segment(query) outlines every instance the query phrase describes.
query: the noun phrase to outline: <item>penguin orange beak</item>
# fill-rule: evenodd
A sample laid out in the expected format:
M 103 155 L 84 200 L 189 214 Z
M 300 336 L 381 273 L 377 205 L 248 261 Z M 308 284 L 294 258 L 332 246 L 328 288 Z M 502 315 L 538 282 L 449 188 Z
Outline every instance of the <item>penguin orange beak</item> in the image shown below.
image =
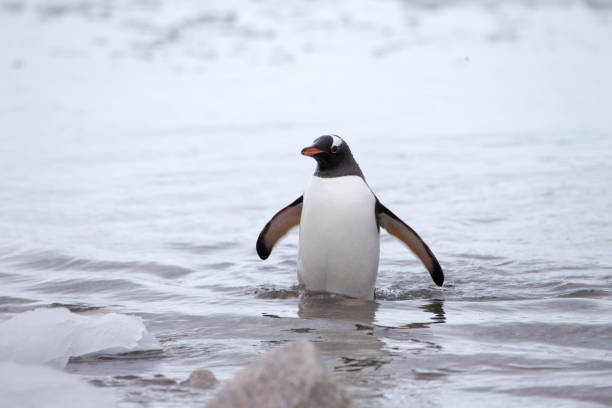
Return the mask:
M 325 151 L 322 150 L 317 148 L 311 147 L 307 147 L 303 149 L 302 148 L 301 154 L 304 155 L 309 156 L 313 156 L 320 153 L 324 153 Z

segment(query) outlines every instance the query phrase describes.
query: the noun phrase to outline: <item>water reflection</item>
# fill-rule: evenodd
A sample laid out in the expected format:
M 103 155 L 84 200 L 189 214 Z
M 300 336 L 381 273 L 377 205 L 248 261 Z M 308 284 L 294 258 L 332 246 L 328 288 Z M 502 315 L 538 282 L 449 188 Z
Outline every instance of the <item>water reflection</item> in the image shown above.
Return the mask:
M 330 366 L 338 373 L 344 373 L 348 376 L 347 381 L 356 385 L 363 376 L 374 372 L 392 360 L 384 348 L 385 344 L 375 333 L 375 328 L 373 324 L 379 304 L 373 301 L 325 296 L 304 297 L 300 300 L 298 310 L 299 318 L 308 320 L 316 329 L 318 338 L 314 340 L 323 358 L 329 361 Z
M 373 372 L 391 363 L 397 355 L 397 349 L 405 349 L 395 343 L 406 343 L 407 350 L 414 349 L 416 353 L 422 351 L 423 336 L 429 337 L 430 333 L 405 329 L 428 329 L 429 325 L 446 322 L 443 300 L 431 299 L 420 305 L 413 302 L 379 302 L 337 297 L 321 296 L 301 298 L 298 307 L 298 316 L 308 321 L 309 333 L 315 332 L 319 336 L 314 340 L 324 358 L 331 359 L 335 372 L 351 373 L 360 372 L 363 376 Z M 428 342 L 427 350 L 439 350 L 437 346 Z M 395 344 L 389 348 L 389 341 Z M 424 311 L 429 319 L 422 315 Z
M 298 316 L 303 319 L 324 319 L 330 321 L 352 323 L 357 330 L 368 330 L 373 331 L 375 327 L 390 329 L 425 328 L 432 324 L 446 323 L 446 314 L 444 310 L 444 301 L 440 299 L 431 299 L 420 305 L 416 305 L 412 302 L 386 302 L 382 304 L 374 301 L 347 298 L 335 296 L 321 295 L 319 296 L 301 297 L 298 306 Z M 425 312 L 432 315 L 426 321 L 421 312 Z
M 310 296 L 301 298 L 299 303 L 298 314 L 300 318 L 310 319 L 314 318 L 325 319 L 330 319 L 346 321 L 369 325 L 374 321 L 376 312 L 380 305 L 373 301 L 321 295 L 319 296 Z
M 427 303 L 423 305 L 419 306 L 419 308 L 427 312 L 434 314 L 434 317 L 430 318 L 434 321 L 431 323 L 445 323 L 446 319 L 443 304 L 443 300 L 436 299 L 432 299 Z
M 375 326 L 388 329 L 408 329 L 429 328 L 431 324 L 446 323 L 446 315 L 444 309 L 444 301 L 439 299 L 431 299 L 425 301 L 425 303 L 419 304 L 415 301 L 403 302 L 385 302 L 376 317 Z M 428 315 L 424 317 L 422 312 L 426 312 Z

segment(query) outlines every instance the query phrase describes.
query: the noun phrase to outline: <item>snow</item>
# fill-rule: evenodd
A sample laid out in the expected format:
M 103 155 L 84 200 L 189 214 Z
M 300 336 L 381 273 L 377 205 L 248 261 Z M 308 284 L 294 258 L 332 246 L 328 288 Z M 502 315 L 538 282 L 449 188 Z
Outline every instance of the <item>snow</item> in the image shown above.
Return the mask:
M 7 361 L 0 361 L 0 399 L 2 407 L 39 408 L 62 408 L 69 407 L 92 408 L 105 408 L 117 405 L 111 393 L 84 382 L 77 377 L 47 366 L 24 364 Z
M 111 392 L 90 385 L 77 376 L 59 370 L 65 367 L 70 357 L 100 354 L 111 354 L 158 349 L 162 347 L 147 330 L 140 317 L 114 313 L 82 315 L 73 313 L 64 308 L 41 308 L 19 314 L 0 324 L 0 399 L 2 406 L 58 408 L 71 406 L 88 408 L 111 407 L 117 405 Z
M 160 345 L 146 329 L 140 317 L 112 313 L 97 315 L 78 315 L 64 308 L 54 308 L 52 309 L 38 309 L 19 314 L 0 324 L 0 361 L 5 360 L 30 364 L 44 364 L 59 368 L 65 367 L 70 357 L 74 357 L 95 354 L 113 354 L 156 349 L 161 349 Z

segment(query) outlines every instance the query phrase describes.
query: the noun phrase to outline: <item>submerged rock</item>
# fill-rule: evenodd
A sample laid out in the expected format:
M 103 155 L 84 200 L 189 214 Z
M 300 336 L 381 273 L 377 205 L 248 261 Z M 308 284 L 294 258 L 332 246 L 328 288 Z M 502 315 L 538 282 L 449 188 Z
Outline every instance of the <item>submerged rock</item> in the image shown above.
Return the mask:
M 266 353 L 255 362 L 241 371 L 219 391 L 212 401 L 208 404 L 206 408 L 242 408 L 246 407 L 257 408 L 299 408 L 354 408 L 353 404 L 342 387 L 330 377 L 313 344 L 307 341 L 292 342 L 279 349 Z
M 205 369 L 199 369 L 193 371 L 190 375 L 188 379 L 182 382 L 181 381 L 181 385 L 186 385 L 197 388 L 206 389 L 215 387 L 219 383 L 214 374 L 214 373 L 209 370 Z

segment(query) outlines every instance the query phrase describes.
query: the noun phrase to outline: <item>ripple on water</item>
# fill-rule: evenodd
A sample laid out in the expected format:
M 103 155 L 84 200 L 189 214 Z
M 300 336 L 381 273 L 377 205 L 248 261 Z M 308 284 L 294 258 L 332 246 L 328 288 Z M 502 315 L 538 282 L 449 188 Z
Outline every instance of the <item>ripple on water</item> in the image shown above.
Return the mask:
M 52 303 L 47 307 L 52 308 L 65 308 L 74 313 L 84 313 L 92 311 L 103 309 L 103 307 L 90 305 L 81 303 L 69 303 L 71 304 L 63 303 L 59 303 L 55 302 L 57 303 Z
M 209 244 L 197 244 L 186 242 L 171 242 L 166 245 L 171 249 L 179 251 L 186 252 L 198 255 L 208 254 L 210 253 L 217 254 L 221 251 L 225 251 L 229 250 L 234 249 L 240 246 L 237 242 L 227 241 L 222 241 Z
M 136 361 L 157 360 L 163 359 L 165 355 L 163 350 L 144 350 L 140 351 L 135 351 L 124 353 L 106 354 L 102 353 L 73 357 L 69 360 L 71 364 L 88 363 L 102 360 L 105 361 L 127 361 L 132 360 Z
M 54 251 L 27 251 L 15 255 L 11 255 L 4 258 L 14 266 L 21 269 L 47 270 L 64 271 L 94 271 L 98 272 L 109 271 L 120 271 L 125 272 L 148 273 L 167 279 L 171 279 L 180 278 L 195 271 L 192 269 L 174 265 L 161 264 L 156 262 L 118 261 L 93 260 L 74 257 L 58 253 Z
M 205 269 L 222 270 L 226 270 L 231 268 L 236 265 L 234 262 L 223 261 L 225 262 L 218 262 L 201 265 L 201 268 Z
M 600 289 L 588 289 L 583 289 L 571 290 L 567 292 L 559 294 L 558 297 L 563 298 L 605 298 L 610 296 L 610 292 L 606 290 Z
M 6 296 L 0 296 L 0 313 L 7 313 L 11 314 L 14 313 L 18 313 L 30 310 L 34 307 L 33 305 L 37 301 L 32 299 L 26 298 L 21 298 Z
M 485 261 L 501 261 L 505 263 L 510 260 L 503 257 L 493 255 L 489 254 L 464 253 L 463 253 L 458 253 L 453 255 L 453 256 L 458 258 L 478 260 Z
M 0 296 L 0 305 L 11 304 L 26 304 L 35 302 L 34 300 L 25 298 L 19 298 L 8 296 Z
M 574 400 L 581 403 L 590 402 L 607 406 L 612 402 L 610 395 L 611 388 L 607 386 L 593 386 L 584 384 L 576 385 L 563 384 L 558 386 L 523 386 L 515 388 L 511 387 L 507 389 L 496 389 L 488 387 L 475 387 L 471 389 L 472 391 L 489 392 L 493 392 L 501 394 L 514 395 L 520 397 L 540 397 L 548 399 L 553 396 L 558 399 Z
M 451 330 L 459 330 L 464 333 L 469 333 L 469 337 L 483 341 L 490 341 L 508 344 L 514 342 L 525 342 L 576 348 L 600 350 L 612 350 L 612 326 L 608 324 L 601 324 L 557 323 L 553 324 L 545 323 L 523 323 L 516 322 L 502 324 L 454 325 Z
M 81 280 L 70 279 L 68 280 L 55 280 L 37 284 L 31 287 L 32 290 L 44 293 L 54 293 L 75 294 L 90 293 L 134 291 L 143 287 L 143 286 L 132 281 L 124 279 L 97 279 Z

